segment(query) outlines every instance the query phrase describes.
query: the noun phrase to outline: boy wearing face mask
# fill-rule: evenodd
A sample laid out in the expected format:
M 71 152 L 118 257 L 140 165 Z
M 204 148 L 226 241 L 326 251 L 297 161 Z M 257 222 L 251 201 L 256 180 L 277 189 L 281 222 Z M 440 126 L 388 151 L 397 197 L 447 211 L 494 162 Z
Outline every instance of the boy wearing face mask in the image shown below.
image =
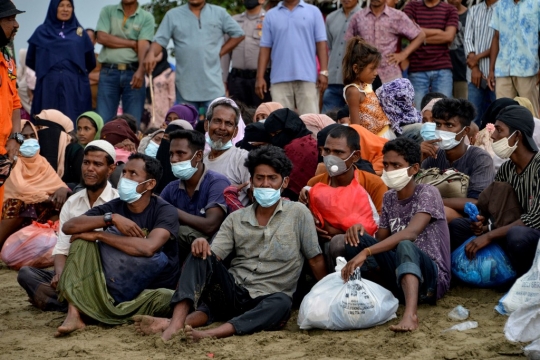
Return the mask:
M 177 208 L 177 216 L 180 226 L 178 237 L 180 248 L 180 258 L 181 262 L 190 252 L 192 242 L 198 238 L 210 239 L 218 230 L 227 213 L 226 203 L 224 197 L 224 190 L 231 184 L 226 177 L 209 169 L 202 161 L 205 143 L 204 135 L 194 130 L 178 130 L 169 134 L 170 142 L 170 158 L 172 171 L 177 180 L 168 184 L 160 194 L 163 199 Z
M 530 269 L 533 261 L 540 236 L 540 174 L 540 154 L 537 146 L 532 137 L 534 130 L 534 121 L 531 113 L 526 108 L 516 105 L 511 105 L 502 110 L 496 118 L 495 130 L 491 137 L 493 141 L 492 148 L 496 155 L 503 159 L 511 159 L 501 165 L 495 177 L 495 182 L 510 184 L 521 207 L 522 213 L 519 219 L 506 226 L 497 227 L 487 220 L 495 215 L 482 213 L 478 217 L 478 222 L 471 222 L 467 219 L 456 219 L 450 225 L 453 247 L 458 246 L 473 235 L 477 235 L 476 239 L 470 242 L 465 249 L 467 256 L 471 259 L 475 257 L 477 251 L 494 242 L 500 244 L 508 256 L 519 277 Z M 509 195 L 500 193 L 497 198 L 503 199 Z
M 421 169 L 438 168 L 442 171 L 452 168 L 464 174 L 469 176 L 469 187 L 465 198 L 443 198 L 448 222 L 463 216 L 464 207 L 467 202 L 476 204 L 478 197 L 483 190 L 492 183 L 495 173 L 492 157 L 484 150 L 470 145 L 468 136 L 471 131 L 471 123 L 475 116 L 475 109 L 469 101 L 461 99 L 442 99 L 433 106 L 433 118 L 436 126 L 430 130 L 431 134 L 424 127 L 421 134 L 425 138 L 434 138 L 435 140 L 424 141 L 421 145 L 422 156 L 423 160 Z
M 250 334 L 261 331 L 278 330 L 284 327 L 291 315 L 292 297 L 306 258 L 316 279 L 320 280 L 327 274 L 310 212 L 306 207 L 298 203 L 281 199 L 281 192 L 288 186 L 292 165 L 282 149 L 272 146 L 265 146 L 250 152 L 245 165 L 249 170 L 255 203 L 243 209 L 239 209 L 226 218 L 211 245 L 204 239 L 197 239 L 192 246 L 192 255 L 187 259 L 171 303 L 174 312 L 171 321 L 162 318 L 140 319 L 136 325 L 140 332 L 163 332 L 162 339 L 168 340 L 182 329 L 189 340 L 196 341 L 206 337 L 222 338 L 237 335 Z M 226 322 L 213 329 L 202 331 L 195 330 L 186 323 L 188 313 L 199 306 L 202 300 L 210 309 L 216 320 Z M 234 252 L 230 268 L 226 268 L 222 261 Z
M 364 233 L 364 229 L 360 227 L 358 233 L 346 234 L 346 257 L 349 261 L 342 271 L 343 280 L 347 281 L 356 268 L 360 268 L 365 275 L 375 272 L 379 273 L 380 283 L 394 294 L 405 306 L 403 317 L 399 324 L 390 326 L 390 330 L 397 332 L 415 331 L 418 327 L 417 303 L 434 303 L 443 296 L 450 286 L 450 239 L 444 212 L 444 206 L 440 194 L 436 188 L 427 184 L 415 184 L 414 177 L 420 168 L 420 147 L 408 138 L 399 138 L 386 143 L 383 149 L 384 159 L 384 170 L 382 179 L 390 189 L 384 196 L 382 213 L 376 239 Z

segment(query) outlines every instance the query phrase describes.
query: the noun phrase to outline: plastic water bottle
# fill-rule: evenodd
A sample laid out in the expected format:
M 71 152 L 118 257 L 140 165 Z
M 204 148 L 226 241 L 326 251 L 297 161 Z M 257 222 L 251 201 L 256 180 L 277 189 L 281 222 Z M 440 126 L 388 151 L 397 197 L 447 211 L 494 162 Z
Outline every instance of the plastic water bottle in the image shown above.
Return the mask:
M 469 316 L 469 311 L 461 305 L 457 305 L 453 310 L 448 313 L 448 316 L 451 320 L 460 321 L 466 320 Z
M 453 330 L 461 331 L 465 331 L 471 329 L 477 328 L 478 326 L 478 322 L 474 321 L 466 321 L 468 322 L 463 322 L 455 325 L 449 328 L 442 331 L 444 333 L 450 331 L 455 331 Z

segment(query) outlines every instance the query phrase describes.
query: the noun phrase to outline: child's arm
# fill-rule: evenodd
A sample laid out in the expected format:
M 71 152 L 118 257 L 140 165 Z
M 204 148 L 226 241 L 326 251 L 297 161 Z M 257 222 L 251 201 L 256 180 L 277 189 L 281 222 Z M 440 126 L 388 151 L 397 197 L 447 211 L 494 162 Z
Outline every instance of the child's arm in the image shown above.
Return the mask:
M 346 89 L 346 103 L 348 104 L 350 111 L 350 123 L 353 124 L 361 125 L 359 114 L 358 110 L 360 105 L 365 99 L 365 94 L 352 85 Z
M 356 268 L 361 267 L 367 258 L 369 256 L 395 249 L 400 242 L 406 240 L 415 241 L 419 234 L 427 227 L 430 222 L 432 217 L 429 213 L 419 212 L 414 215 L 409 224 L 406 228 L 382 240 L 380 240 L 385 235 L 389 233 L 388 229 L 379 229 L 377 236 L 379 242 L 363 250 L 351 260 L 347 264 L 342 270 L 342 278 L 346 280 L 351 276 Z M 381 234 L 378 233 L 382 230 Z

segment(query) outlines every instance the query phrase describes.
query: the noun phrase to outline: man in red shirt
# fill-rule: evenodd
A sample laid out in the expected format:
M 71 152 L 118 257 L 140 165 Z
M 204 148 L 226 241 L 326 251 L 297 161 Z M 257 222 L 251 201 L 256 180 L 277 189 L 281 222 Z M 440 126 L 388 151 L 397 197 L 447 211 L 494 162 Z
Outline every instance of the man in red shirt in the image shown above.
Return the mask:
M 3 199 L 4 190 L 3 183 L 9 174 L 15 155 L 17 154 L 20 146 L 24 140 L 20 132 L 20 113 L 21 103 L 18 95 L 16 82 L 17 76 L 15 62 L 10 50 L 7 46 L 14 38 L 19 26 L 15 18 L 17 14 L 23 13 L 23 11 L 17 10 L 14 4 L 9 0 L 0 0 L 0 199 Z M 3 210 L 0 206 L 0 219 Z
M 415 102 L 417 109 L 420 109 L 421 99 L 429 92 L 440 92 L 448 97 L 452 97 L 453 87 L 452 64 L 449 50 L 449 46 L 454 40 L 459 22 L 458 12 L 455 7 L 441 0 L 423 0 L 421 1 L 410 1 L 405 7 L 403 12 L 419 25 L 426 35 L 423 45 L 410 55 L 409 78 L 415 90 Z

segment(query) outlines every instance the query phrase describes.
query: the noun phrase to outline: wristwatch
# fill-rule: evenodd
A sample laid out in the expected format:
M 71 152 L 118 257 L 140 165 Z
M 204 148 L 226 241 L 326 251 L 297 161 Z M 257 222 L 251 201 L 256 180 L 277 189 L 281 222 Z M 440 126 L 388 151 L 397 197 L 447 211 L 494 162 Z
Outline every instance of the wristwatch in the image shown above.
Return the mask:
M 329 76 L 329 74 L 328 70 L 323 70 L 319 72 L 319 74 L 327 77 Z
M 107 227 L 112 226 L 113 226 L 113 222 L 112 217 L 113 214 L 110 212 L 106 213 L 105 213 L 103 218 L 105 222 Z
M 19 145 L 22 145 L 24 141 L 24 138 L 22 134 L 17 132 L 16 133 L 12 133 L 9 137 L 9 139 L 13 139 L 16 140 Z

